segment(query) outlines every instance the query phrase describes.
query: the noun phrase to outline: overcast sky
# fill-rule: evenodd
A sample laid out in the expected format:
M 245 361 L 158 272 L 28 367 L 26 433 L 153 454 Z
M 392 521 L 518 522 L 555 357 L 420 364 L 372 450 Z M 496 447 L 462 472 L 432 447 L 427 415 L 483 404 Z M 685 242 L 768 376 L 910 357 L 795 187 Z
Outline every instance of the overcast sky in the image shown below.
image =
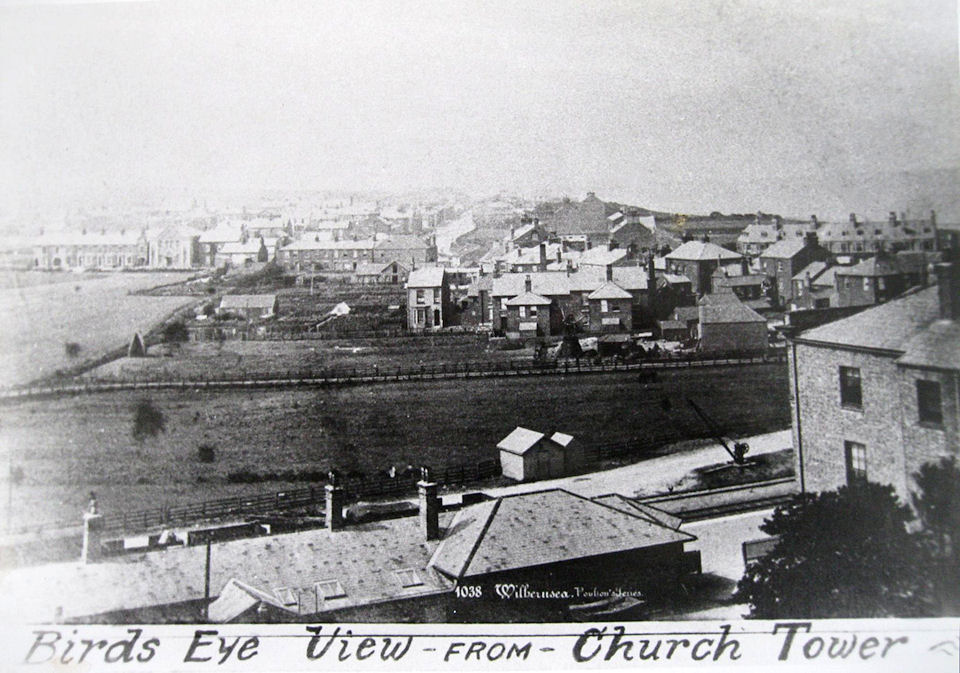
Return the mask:
M 565 193 L 578 198 L 590 189 L 603 198 L 674 210 L 837 215 L 855 209 L 881 215 L 892 209 L 949 208 L 958 185 L 927 180 L 927 170 L 960 167 L 960 99 L 956 4 L 945 0 L 803 2 L 634 0 L 629 2 L 389 2 L 378 3 L 130 3 L 17 6 L 0 8 L 0 199 L 107 197 L 175 192 L 198 195 L 226 188 L 399 189 L 446 186 L 474 192 Z

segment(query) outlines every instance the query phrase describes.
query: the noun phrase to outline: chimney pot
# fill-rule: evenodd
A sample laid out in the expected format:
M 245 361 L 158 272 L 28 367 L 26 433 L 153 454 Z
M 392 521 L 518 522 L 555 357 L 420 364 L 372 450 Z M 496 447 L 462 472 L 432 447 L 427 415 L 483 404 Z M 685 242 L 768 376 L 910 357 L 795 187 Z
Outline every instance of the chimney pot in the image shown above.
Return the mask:
M 345 493 L 343 489 L 337 482 L 335 478 L 331 476 L 331 480 L 325 487 L 325 517 L 327 530 L 332 532 L 342 529 L 344 524 L 343 510 L 345 501 Z
M 431 541 L 439 538 L 439 518 L 440 500 L 437 493 L 438 489 L 438 484 L 430 479 L 430 475 L 428 469 L 422 468 L 422 479 L 418 482 L 419 506 L 419 517 L 421 529 L 425 540 Z
M 82 555 L 81 559 L 83 564 L 94 563 L 102 559 L 102 542 L 104 526 L 103 516 L 93 508 L 89 511 L 85 512 L 83 517 L 84 525 L 82 547 Z
M 935 271 L 937 276 L 940 318 L 946 320 L 960 320 L 960 264 L 954 263 L 940 263 L 935 266 Z
M 855 213 L 850 213 L 849 217 L 849 221 L 854 224 L 857 222 Z

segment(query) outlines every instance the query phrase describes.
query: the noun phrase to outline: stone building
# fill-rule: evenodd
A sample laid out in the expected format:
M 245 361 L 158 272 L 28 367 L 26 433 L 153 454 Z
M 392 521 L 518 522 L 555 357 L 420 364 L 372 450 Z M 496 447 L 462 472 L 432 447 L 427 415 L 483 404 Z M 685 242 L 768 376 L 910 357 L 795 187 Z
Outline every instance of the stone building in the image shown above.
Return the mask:
M 861 479 L 891 484 L 908 503 L 913 474 L 923 463 L 960 452 L 960 417 L 957 393 L 960 383 L 960 266 L 956 261 L 937 266 L 937 285 L 915 289 L 891 301 L 819 327 L 791 335 L 789 361 L 794 443 L 801 486 L 806 491 L 828 490 Z

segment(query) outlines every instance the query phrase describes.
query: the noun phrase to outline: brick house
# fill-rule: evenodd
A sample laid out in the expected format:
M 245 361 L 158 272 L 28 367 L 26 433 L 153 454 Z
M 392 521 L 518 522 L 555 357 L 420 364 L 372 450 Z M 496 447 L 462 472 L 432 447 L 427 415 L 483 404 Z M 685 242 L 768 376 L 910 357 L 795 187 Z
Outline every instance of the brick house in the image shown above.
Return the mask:
M 792 297 L 794 276 L 813 262 L 822 262 L 831 258 L 830 253 L 819 245 L 817 234 L 810 232 L 802 238 L 790 238 L 779 241 L 765 250 L 759 257 L 763 273 L 770 281 L 778 305 L 787 306 Z
M 768 343 L 767 324 L 765 319 L 738 299 L 729 288 L 720 287 L 718 292 L 703 296 L 698 303 L 698 330 L 700 351 L 708 353 L 765 353 Z
M 926 275 L 926 263 L 921 252 L 919 258 L 914 254 L 908 255 L 881 253 L 849 267 L 838 268 L 835 273 L 838 306 L 858 306 L 882 303 L 902 293 L 907 289 L 922 282 Z
M 946 455 L 957 455 L 960 444 L 960 416 L 957 393 L 960 379 L 960 264 L 937 265 L 938 285 L 915 289 L 896 299 L 845 318 L 790 336 L 790 378 L 794 443 L 797 454 L 797 471 L 803 489 L 813 491 L 828 490 L 859 479 L 891 484 L 908 503 L 913 473 L 924 463 Z
M 633 323 L 633 298 L 631 294 L 611 280 L 606 282 L 587 296 L 589 304 L 589 324 L 591 332 L 612 332 L 631 331 Z
M 691 281 L 692 292 L 699 295 L 703 295 L 712 291 L 711 276 L 718 268 L 730 265 L 740 266 L 743 258 L 740 254 L 731 251 L 712 243 L 699 241 L 687 241 L 675 250 L 666 255 L 666 270 L 669 274 L 684 275 Z
M 452 317 L 449 283 L 444 269 L 440 267 L 425 267 L 411 271 L 406 284 L 407 294 L 408 329 L 415 331 L 427 329 L 438 329 L 449 324 Z
M 547 336 L 559 330 L 559 316 L 557 311 L 553 310 L 553 302 L 549 299 L 531 291 L 532 282 L 528 275 L 525 281 L 525 289 L 523 293 L 507 300 L 503 304 L 506 309 L 506 334 L 511 335 L 516 335 L 520 337 Z

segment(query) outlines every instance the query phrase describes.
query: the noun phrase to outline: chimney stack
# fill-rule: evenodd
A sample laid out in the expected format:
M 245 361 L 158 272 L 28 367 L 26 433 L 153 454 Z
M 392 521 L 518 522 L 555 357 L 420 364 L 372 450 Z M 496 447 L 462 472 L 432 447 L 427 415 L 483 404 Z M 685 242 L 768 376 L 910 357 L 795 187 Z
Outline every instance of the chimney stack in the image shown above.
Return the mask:
M 530 275 L 529 274 L 525 276 L 525 292 L 530 293 L 532 292 L 532 279 Z
M 439 517 L 440 501 L 437 494 L 438 484 L 432 480 L 429 469 L 421 466 L 421 479 L 418 483 L 419 503 L 419 516 L 420 524 L 425 540 L 429 541 L 439 539 Z
M 745 276 L 749 276 L 749 264 L 748 260 L 746 256 L 741 257 L 741 275 Z
M 613 281 L 613 265 L 611 264 L 607 264 L 605 268 L 606 270 L 606 279 L 608 282 Z
M 345 500 L 345 493 L 339 482 L 335 471 L 328 473 L 328 482 L 325 488 L 325 511 L 326 527 L 328 531 L 333 532 L 342 529 L 344 524 L 344 519 L 343 512 Z
M 951 263 L 940 263 L 935 266 L 938 286 L 939 304 L 939 318 L 946 320 L 960 320 L 960 265 L 955 261 Z
M 102 559 L 102 541 L 104 526 L 103 518 L 97 507 L 95 495 L 91 493 L 91 500 L 88 509 L 83 516 L 84 527 L 83 532 L 81 562 L 85 564 L 94 563 Z
M 819 245 L 818 234 L 815 232 L 805 232 L 805 247 L 816 247 Z
M 811 215 L 811 222 L 813 226 L 814 230 L 815 229 L 819 228 L 819 223 L 818 219 L 816 215 Z
M 930 213 L 930 222 L 931 226 L 935 228 L 937 223 L 936 222 L 936 215 L 935 210 L 931 210 Z
M 890 211 L 888 215 L 888 224 L 892 227 L 897 226 L 897 219 L 896 212 Z
M 857 222 L 855 213 L 850 213 L 849 218 L 850 223 L 855 225 Z
M 546 242 L 539 244 L 539 267 L 540 271 L 546 271 L 547 264 L 546 247 Z

